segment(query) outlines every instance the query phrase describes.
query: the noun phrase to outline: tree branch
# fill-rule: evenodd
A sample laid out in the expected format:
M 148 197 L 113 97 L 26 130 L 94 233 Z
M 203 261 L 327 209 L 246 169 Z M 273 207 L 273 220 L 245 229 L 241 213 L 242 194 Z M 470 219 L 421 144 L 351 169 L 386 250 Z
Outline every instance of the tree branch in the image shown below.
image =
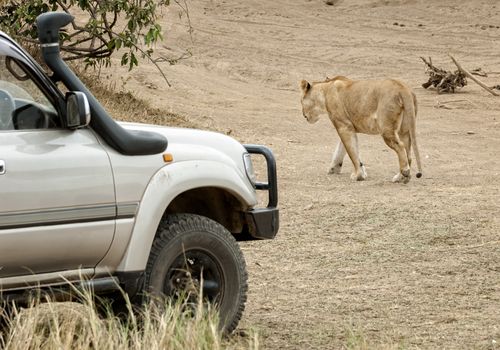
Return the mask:
M 469 78 L 475 82 L 480 86 L 490 93 L 495 96 L 500 96 L 499 94 L 498 94 L 487 86 L 485 84 L 475 77 L 469 72 L 463 68 L 461 66 L 456 60 L 454 57 L 449 54 L 448 55 L 455 64 L 460 71 L 462 72 Z

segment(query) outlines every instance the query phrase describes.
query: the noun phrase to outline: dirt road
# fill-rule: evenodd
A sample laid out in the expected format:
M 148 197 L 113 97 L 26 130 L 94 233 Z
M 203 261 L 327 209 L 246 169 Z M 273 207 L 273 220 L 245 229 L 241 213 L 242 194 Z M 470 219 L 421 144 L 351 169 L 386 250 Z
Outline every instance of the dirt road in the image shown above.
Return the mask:
M 331 7 L 320 0 L 269 1 L 247 0 L 201 0 L 188 2 L 193 35 L 188 34 L 185 14 L 181 17 L 173 4 L 165 16 L 165 40 L 157 52 L 172 59 L 189 47 L 193 56 L 174 65 L 162 64 L 174 87 L 166 88 L 155 68 L 146 64 L 122 78 L 126 87 L 156 105 L 181 113 L 203 126 L 227 132 L 242 142 L 263 143 L 274 149 L 279 165 L 281 228 L 276 241 L 243 243 L 250 276 L 249 300 L 240 328 L 255 328 L 260 332 L 262 349 L 324 349 L 361 346 L 391 348 L 499 349 L 500 341 L 500 101 L 472 82 L 455 95 L 439 95 L 420 86 L 428 79 L 419 56 L 431 56 L 436 66 L 455 69 L 446 53 L 451 53 L 469 70 L 480 67 L 490 75 L 482 79 L 489 85 L 500 84 L 500 5 L 499 1 L 341 0 Z M 337 134 L 327 119 L 309 126 L 300 113 L 299 79 L 319 80 L 341 74 L 355 79 L 391 77 L 403 80 L 413 87 L 419 100 L 418 137 L 425 176 L 404 185 L 389 182 L 398 169 L 396 155 L 376 136 L 360 136 L 360 150 L 368 172 L 368 181 L 354 183 L 348 178 L 352 167 L 347 160 L 342 175 L 326 175 Z

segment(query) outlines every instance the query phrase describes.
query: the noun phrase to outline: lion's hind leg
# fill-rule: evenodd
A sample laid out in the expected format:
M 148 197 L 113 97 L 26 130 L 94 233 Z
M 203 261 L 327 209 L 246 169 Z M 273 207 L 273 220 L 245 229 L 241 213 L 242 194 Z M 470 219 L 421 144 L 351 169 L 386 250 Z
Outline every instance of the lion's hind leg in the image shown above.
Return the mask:
M 411 153 L 411 142 L 410 133 L 408 132 L 404 133 L 399 135 L 399 136 L 404 145 L 406 152 L 409 166 L 411 167 L 412 162 Z
M 396 132 L 389 132 L 382 135 L 385 142 L 389 147 L 395 151 L 398 157 L 399 162 L 400 172 L 393 177 L 393 182 L 399 182 L 408 183 L 411 177 L 410 173 L 410 169 L 408 157 L 406 149 L 404 143 L 400 139 Z

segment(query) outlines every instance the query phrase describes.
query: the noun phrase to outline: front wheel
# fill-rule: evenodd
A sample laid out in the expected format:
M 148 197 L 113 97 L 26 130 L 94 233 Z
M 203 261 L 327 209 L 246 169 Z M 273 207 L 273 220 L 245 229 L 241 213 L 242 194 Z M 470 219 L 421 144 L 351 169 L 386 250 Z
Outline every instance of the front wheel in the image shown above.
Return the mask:
M 219 312 L 220 326 L 224 331 L 229 332 L 235 329 L 242 315 L 247 295 L 247 275 L 245 261 L 238 244 L 234 238 L 223 226 L 212 220 L 202 216 L 191 214 L 176 214 L 169 216 L 161 222 L 152 246 L 146 269 L 145 282 L 145 290 L 152 296 L 161 296 L 174 297 L 191 292 L 193 288 L 201 289 L 205 299 L 216 306 Z

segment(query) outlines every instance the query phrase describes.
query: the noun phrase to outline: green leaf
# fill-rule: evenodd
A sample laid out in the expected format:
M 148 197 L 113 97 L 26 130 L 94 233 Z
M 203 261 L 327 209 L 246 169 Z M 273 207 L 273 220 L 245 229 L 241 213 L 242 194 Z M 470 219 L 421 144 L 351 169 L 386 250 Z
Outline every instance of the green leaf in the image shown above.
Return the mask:
M 129 59 L 128 58 L 128 53 L 124 53 L 121 60 L 121 64 L 122 66 L 127 64 Z

